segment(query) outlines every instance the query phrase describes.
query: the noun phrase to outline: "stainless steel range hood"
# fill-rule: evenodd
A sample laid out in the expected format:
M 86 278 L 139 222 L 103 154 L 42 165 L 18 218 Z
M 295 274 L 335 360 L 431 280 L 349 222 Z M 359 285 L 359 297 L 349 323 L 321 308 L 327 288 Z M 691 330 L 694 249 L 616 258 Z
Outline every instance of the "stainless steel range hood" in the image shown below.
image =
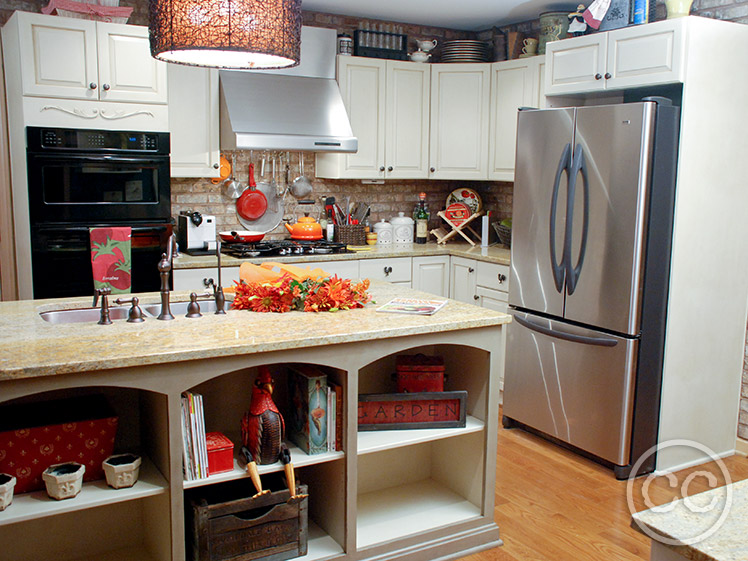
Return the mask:
M 303 26 L 302 32 L 301 62 L 299 66 L 286 70 L 220 71 L 220 110 L 221 148 L 228 150 L 238 149 L 333 152 L 357 152 L 358 146 L 335 77 L 336 45 L 336 30 Z

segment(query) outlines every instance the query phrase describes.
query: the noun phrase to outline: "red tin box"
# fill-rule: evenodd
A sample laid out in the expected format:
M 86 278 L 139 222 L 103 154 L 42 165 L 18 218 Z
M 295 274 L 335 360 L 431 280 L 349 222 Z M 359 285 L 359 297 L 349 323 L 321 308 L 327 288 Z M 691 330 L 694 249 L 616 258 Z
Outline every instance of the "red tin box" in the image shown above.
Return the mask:
M 23 493 L 45 488 L 41 475 L 49 465 L 74 461 L 85 465 L 84 481 L 91 481 L 105 478 L 101 462 L 113 453 L 118 420 L 102 395 L 94 395 L 56 401 L 0 407 L 0 471 L 16 477 L 15 493 Z
M 444 359 L 440 356 L 429 356 L 422 354 L 415 355 L 398 355 L 396 359 L 396 377 L 398 393 L 439 392 L 444 390 Z
M 219 432 L 206 433 L 206 438 L 208 457 L 208 474 L 213 475 L 219 473 L 228 472 L 233 470 L 233 451 L 234 445 L 232 441 L 223 434 Z

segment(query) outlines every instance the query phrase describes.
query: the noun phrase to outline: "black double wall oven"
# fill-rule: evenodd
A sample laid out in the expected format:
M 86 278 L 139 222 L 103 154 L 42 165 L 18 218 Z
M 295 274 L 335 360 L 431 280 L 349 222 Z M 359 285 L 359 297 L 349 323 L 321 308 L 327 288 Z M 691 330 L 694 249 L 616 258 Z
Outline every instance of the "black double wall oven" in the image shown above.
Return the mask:
M 34 298 L 45 298 L 92 295 L 93 291 L 89 228 L 103 226 L 130 226 L 132 230 L 131 254 L 132 274 L 132 292 L 158 291 L 161 286 L 157 266 L 172 231 L 170 189 L 169 134 L 161 132 L 143 132 L 27 127 L 27 159 Z

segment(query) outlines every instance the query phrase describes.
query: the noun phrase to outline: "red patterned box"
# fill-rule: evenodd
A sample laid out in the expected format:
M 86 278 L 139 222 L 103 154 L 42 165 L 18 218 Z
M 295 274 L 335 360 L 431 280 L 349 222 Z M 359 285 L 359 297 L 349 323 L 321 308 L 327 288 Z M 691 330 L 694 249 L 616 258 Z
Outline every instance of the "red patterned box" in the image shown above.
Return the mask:
M 422 354 L 415 355 L 398 355 L 396 359 L 397 393 L 439 392 L 444 390 L 444 375 L 445 367 L 443 358 L 439 356 L 429 356 Z
M 114 414 L 103 396 L 93 395 L 78 398 L 47 402 L 6 406 L 0 407 L 0 471 L 16 477 L 15 493 L 19 494 L 45 488 L 40 474 L 50 465 L 72 461 L 85 464 L 84 482 L 105 478 L 101 462 L 112 454 L 117 431 L 118 419 Z
M 233 470 L 233 451 L 234 445 L 232 441 L 220 432 L 212 432 L 206 434 L 206 439 L 208 455 L 208 474 L 213 475 L 219 473 L 228 472 Z

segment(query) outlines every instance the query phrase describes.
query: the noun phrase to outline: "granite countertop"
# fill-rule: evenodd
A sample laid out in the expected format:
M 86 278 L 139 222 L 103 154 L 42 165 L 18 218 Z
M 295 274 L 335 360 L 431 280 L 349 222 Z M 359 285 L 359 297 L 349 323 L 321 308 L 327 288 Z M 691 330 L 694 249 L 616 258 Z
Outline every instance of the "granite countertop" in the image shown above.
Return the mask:
M 385 282 L 372 282 L 370 292 L 376 303 L 370 303 L 365 308 L 331 313 L 258 313 L 242 310 L 228 310 L 226 315 L 205 314 L 200 318 L 190 319 L 177 315 L 174 321 L 160 321 L 152 317 L 141 323 L 128 323 L 123 319 L 104 327 L 94 322 L 82 323 L 52 324 L 43 320 L 39 314 L 44 311 L 91 307 L 91 297 L 7 302 L 0 303 L 0 381 L 60 374 L 265 352 L 492 326 L 508 323 L 511 318 L 505 314 L 452 300 L 434 315 L 428 316 L 375 312 L 376 308 L 395 297 L 435 298 L 428 294 Z M 159 302 L 159 293 L 139 294 L 142 306 Z M 188 300 L 188 292 L 173 292 L 171 303 Z
M 745 537 L 748 533 L 748 479 L 726 486 L 720 487 L 688 497 L 687 501 L 683 499 L 676 500 L 663 511 L 655 508 L 636 513 L 632 517 L 632 527 L 650 537 L 659 541 L 685 558 L 695 561 L 743 561 L 748 559 L 748 542 Z M 665 538 L 664 542 L 656 537 Z
M 238 267 L 243 261 L 260 262 L 267 260 L 290 263 L 337 261 L 357 259 L 366 259 L 450 255 L 505 265 L 510 265 L 510 249 L 502 245 L 495 245 L 484 248 L 463 243 L 453 243 L 443 244 L 430 243 L 426 244 L 400 244 L 367 246 L 363 250 L 352 253 L 320 255 L 286 256 L 274 256 L 266 258 L 238 259 L 222 254 L 222 267 Z M 187 269 L 216 266 L 216 256 L 191 256 L 183 253 L 174 259 L 174 269 Z

